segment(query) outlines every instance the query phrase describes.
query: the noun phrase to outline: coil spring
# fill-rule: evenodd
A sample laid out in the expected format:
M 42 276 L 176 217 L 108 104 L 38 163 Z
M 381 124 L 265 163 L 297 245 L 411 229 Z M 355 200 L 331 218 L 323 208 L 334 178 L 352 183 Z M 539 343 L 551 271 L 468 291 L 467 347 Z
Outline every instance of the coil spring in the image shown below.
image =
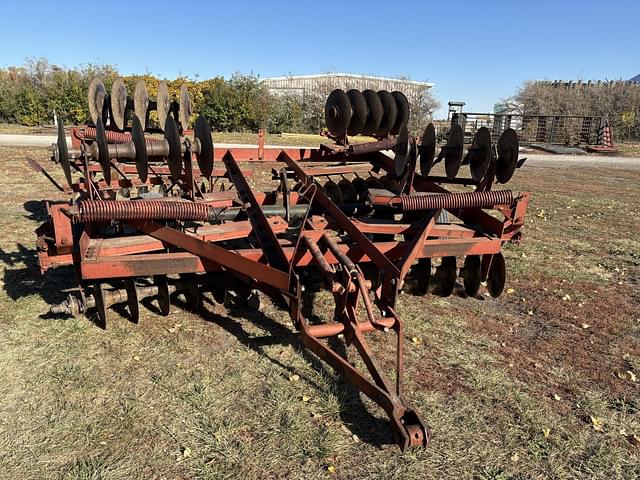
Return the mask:
M 427 195 L 401 195 L 401 204 L 403 211 L 413 211 L 443 209 L 480 208 L 487 208 L 496 205 L 509 205 L 513 203 L 513 192 L 510 190 L 501 190 L 497 191 L 473 192 L 452 193 Z
M 131 201 L 104 201 L 86 200 L 79 203 L 79 210 L 78 221 L 83 222 L 105 222 L 115 220 L 207 220 L 210 209 L 209 205 L 190 202 L 141 200 Z

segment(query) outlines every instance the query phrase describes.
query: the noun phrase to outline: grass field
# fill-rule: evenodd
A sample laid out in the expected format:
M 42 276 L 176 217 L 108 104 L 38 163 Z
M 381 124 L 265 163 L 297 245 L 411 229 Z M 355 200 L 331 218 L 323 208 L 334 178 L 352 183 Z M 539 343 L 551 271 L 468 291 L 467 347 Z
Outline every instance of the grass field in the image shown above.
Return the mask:
M 138 327 L 114 313 L 109 329 L 103 332 L 85 318 L 62 320 L 44 317 L 48 303 L 63 300 L 62 289 L 74 286 L 72 270 L 58 270 L 42 278 L 36 262 L 34 230 L 43 217 L 43 208 L 34 201 L 57 196 L 44 178 L 28 171 L 23 160 L 26 154 L 43 157 L 44 151 L 2 148 L 0 152 L 0 261 L 0 479 L 261 478 L 378 478 L 382 479 L 463 478 L 499 479 L 640 478 L 640 286 L 640 170 L 570 166 L 529 166 L 517 171 L 510 188 L 533 191 L 523 245 L 507 247 L 508 290 L 499 300 L 401 296 L 398 311 L 406 323 L 406 397 L 433 427 L 432 447 L 402 454 L 391 441 L 384 414 L 302 347 L 290 330 L 289 316 L 265 301 L 260 311 L 206 304 L 202 314 L 191 314 L 174 305 L 170 317 L 161 317 L 143 308 Z M 385 364 L 391 352 L 379 341 L 374 342 Z M 326 297 L 318 305 L 330 305 Z

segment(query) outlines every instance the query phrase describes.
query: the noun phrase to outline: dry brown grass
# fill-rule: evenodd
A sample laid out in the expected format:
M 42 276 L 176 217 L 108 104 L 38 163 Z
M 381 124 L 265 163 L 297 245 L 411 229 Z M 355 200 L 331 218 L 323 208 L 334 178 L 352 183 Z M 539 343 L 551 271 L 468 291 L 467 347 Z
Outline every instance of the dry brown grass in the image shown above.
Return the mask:
M 498 300 L 402 296 L 398 310 L 406 322 L 406 396 L 430 423 L 435 434 L 431 448 L 401 454 L 390 438 L 383 413 L 305 350 L 291 333 L 289 317 L 266 301 L 260 312 L 239 308 L 227 309 L 207 302 L 204 314 L 189 314 L 176 305 L 167 319 L 142 308 L 138 327 L 114 313 L 109 329 L 103 332 L 85 319 L 56 320 L 42 317 L 48 303 L 62 300 L 61 288 L 73 286 L 71 271 L 57 271 L 45 278 L 38 275 L 33 232 L 43 212 L 33 200 L 56 197 L 44 178 L 26 171 L 23 160 L 26 150 L 4 148 L 0 150 L 0 204 L 4 212 L 0 219 L 0 362 L 0 478 L 124 479 L 128 478 L 639 478 L 639 447 L 632 445 L 632 434 L 640 435 L 638 384 L 616 377 L 616 372 L 629 369 L 640 376 L 640 240 L 640 172 L 613 168 L 600 177 L 601 168 L 529 166 L 517 172 L 512 186 L 534 191 L 523 245 L 506 249 L 510 291 Z M 384 365 L 390 352 L 376 339 Z M 320 295 L 318 309 L 328 308 L 331 299 Z M 590 417 L 602 420 L 602 431 L 595 430 Z

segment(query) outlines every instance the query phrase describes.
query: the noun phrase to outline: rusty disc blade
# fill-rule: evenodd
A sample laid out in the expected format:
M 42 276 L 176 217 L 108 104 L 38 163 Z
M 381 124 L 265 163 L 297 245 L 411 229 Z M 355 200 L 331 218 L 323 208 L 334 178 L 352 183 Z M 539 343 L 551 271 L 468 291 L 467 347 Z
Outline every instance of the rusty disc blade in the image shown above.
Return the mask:
M 124 284 L 127 295 L 127 306 L 129 311 L 130 319 L 132 322 L 137 324 L 139 321 L 139 307 L 137 291 L 134 279 L 129 278 L 124 280 Z
M 481 282 L 481 258 L 477 255 L 468 255 L 465 259 L 463 267 L 460 272 L 460 274 L 463 279 L 463 283 L 466 294 L 470 297 L 474 297 L 477 295 Z
M 368 111 L 367 119 L 361 132 L 364 135 L 369 136 L 375 134 L 381 122 L 383 114 L 383 107 L 380 98 L 376 92 L 372 90 L 364 90 L 363 95 L 367 103 Z
M 506 266 L 503 254 L 501 253 L 492 255 L 491 264 L 488 271 L 487 278 L 487 287 L 490 294 L 493 298 L 499 297 L 503 292 L 506 280 Z
M 323 189 L 326 195 L 330 198 L 332 202 L 336 204 L 340 204 L 344 203 L 343 198 L 342 191 L 336 183 L 330 180 L 324 184 Z
M 405 123 L 402 127 L 397 137 L 397 142 L 393 149 L 395 156 L 394 160 L 395 172 L 398 177 L 403 174 L 406 168 L 410 158 L 411 150 L 408 133 L 407 124 Z
M 399 133 L 402 126 L 408 124 L 409 116 L 410 112 L 408 99 L 406 97 L 401 91 L 395 91 L 391 93 L 396 103 L 397 111 L 397 115 L 395 123 L 390 132 L 392 135 L 396 135 Z
M 57 160 L 61 165 L 68 185 L 70 186 L 72 182 L 70 163 L 64 127 L 62 119 L 58 119 L 58 124 L 57 147 L 56 152 Z
M 171 100 L 166 82 L 162 81 L 158 85 L 158 91 L 156 101 L 157 107 L 158 120 L 160 129 L 164 129 L 166 121 L 170 111 Z
M 192 114 L 192 105 L 187 85 L 186 84 L 182 84 L 180 92 L 179 103 L 179 119 L 183 130 L 188 129 L 189 125 L 190 118 Z
M 397 108 L 395 100 L 392 94 L 385 90 L 380 90 L 378 94 L 383 107 L 383 114 L 381 122 L 376 132 L 376 135 L 382 137 L 388 136 L 395 123 L 397 116 Z
M 200 152 L 196 154 L 196 156 L 199 168 L 203 177 L 209 178 L 212 173 L 214 162 L 214 148 L 210 126 L 204 116 L 200 115 L 195 122 L 194 133 L 195 138 L 199 140 L 200 146 Z
M 147 89 L 146 84 L 143 79 L 139 79 L 136 83 L 134 94 L 134 110 L 135 114 L 138 118 L 141 123 L 144 131 L 147 127 L 146 122 L 147 117 L 147 113 L 149 105 L 149 97 Z
M 443 257 L 441 265 L 437 269 L 436 273 L 440 283 L 440 294 L 445 297 L 451 296 L 455 287 L 457 275 L 456 257 Z
M 177 125 L 173 117 L 168 115 L 165 122 L 164 134 L 165 138 L 169 145 L 169 156 L 166 158 L 169 166 L 170 172 L 174 182 L 180 179 L 182 172 L 182 163 L 183 157 L 181 147 L 180 137 Z
M 358 199 L 358 194 L 353 184 L 349 180 L 345 179 L 341 179 L 338 183 L 338 185 L 342 193 L 343 201 L 345 203 L 356 203 Z
M 420 158 L 420 167 L 421 175 L 428 176 L 433 165 L 436 148 L 436 133 L 434 123 L 429 123 L 425 129 L 421 139 L 421 143 L 418 147 Z
M 470 168 L 472 179 L 479 182 L 483 179 L 491 163 L 492 157 L 491 133 L 487 127 L 481 127 L 475 133 L 472 145 L 469 151 L 470 164 Z
M 342 89 L 336 89 L 332 91 L 327 99 L 325 106 L 325 120 L 327 127 L 332 134 L 337 137 L 341 137 L 346 134 L 352 117 L 352 110 L 348 95 Z
M 127 92 L 126 87 L 122 78 L 118 77 L 113 81 L 111 92 L 111 118 L 115 126 L 120 130 L 124 130 L 126 122 L 127 96 Z
M 144 130 L 141 122 L 137 114 L 134 113 L 132 117 L 132 126 L 131 135 L 135 150 L 135 159 L 136 169 L 139 178 L 142 182 L 146 182 L 148 175 L 148 159 L 146 147 L 146 142 L 144 136 Z
M 104 116 L 106 112 L 104 108 L 106 94 L 106 90 L 103 82 L 100 77 L 94 77 L 91 81 L 88 90 L 88 102 L 90 114 L 90 118 L 95 126 L 98 118 L 102 118 L 104 122 L 106 120 Z
M 352 112 L 351 120 L 348 127 L 348 135 L 357 135 L 362 132 L 368 116 L 368 108 L 366 100 L 362 92 L 358 90 L 352 89 L 346 92 L 350 101 Z
M 457 124 L 453 124 L 449 133 L 448 141 L 445 147 L 445 152 L 444 156 L 445 160 L 445 168 L 446 174 L 449 179 L 455 178 L 459 170 L 462 161 L 464 146 L 464 134 L 462 128 Z
M 512 128 L 508 128 L 503 132 L 498 141 L 497 146 L 497 155 L 496 178 L 499 183 L 507 183 L 512 177 L 518 161 L 519 149 L 519 145 L 517 133 Z
M 104 179 L 108 186 L 111 182 L 111 164 L 108 149 L 108 145 L 105 128 L 101 118 L 98 118 L 96 125 L 96 136 L 95 141 L 98 148 L 98 157 L 97 159 L 101 167 Z

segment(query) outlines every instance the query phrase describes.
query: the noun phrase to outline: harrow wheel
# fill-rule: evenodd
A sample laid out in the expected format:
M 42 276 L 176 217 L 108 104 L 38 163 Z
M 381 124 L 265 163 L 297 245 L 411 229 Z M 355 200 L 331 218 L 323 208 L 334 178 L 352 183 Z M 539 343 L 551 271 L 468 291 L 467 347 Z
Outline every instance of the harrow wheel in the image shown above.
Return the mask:
M 167 117 L 168 118 L 171 107 L 171 102 L 169 93 L 168 88 L 166 82 L 162 81 L 158 84 L 157 100 L 156 98 L 158 120 L 160 128 L 164 131 Z
M 154 282 L 158 289 L 157 300 L 158 298 L 158 305 L 160 312 L 161 316 L 168 316 L 170 312 L 170 297 L 169 293 L 168 282 L 166 276 L 160 275 L 154 277 Z
M 132 126 L 131 137 L 135 147 L 135 158 L 136 170 L 141 181 L 146 183 L 148 175 L 148 159 L 146 147 L 146 142 L 144 136 L 144 128 L 141 121 L 136 112 L 132 116 Z
M 470 297 L 474 297 L 477 295 L 481 282 L 481 260 L 480 256 L 474 255 L 468 255 L 465 259 L 463 267 L 460 272 L 460 275 L 463 279 L 463 283 L 466 294 Z
M 101 118 L 98 118 L 96 125 L 96 137 L 95 141 L 98 149 L 98 160 L 100 164 L 104 179 L 108 186 L 111 182 L 111 163 L 109 155 L 106 133 L 104 124 Z
M 164 130 L 165 134 L 165 138 L 169 145 L 169 155 L 167 158 L 170 172 L 174 182 L 176 182 L 180 179 L 182 172 L 182 162 L 183 158 L 180 141 L 180 137 L 177 125 L 173 117 L 167 115 Z
M 62 120 L 59 120 L 58 125 L 58 132 L 57 147 L 55 151 L 56 155 L 56 160 L 61 164 L 65 177 L 69 186 L 73 185 L 72 184 L 71 170 L 68 151 L 65 134 L 64 127 Z
M 113 81 L 111 92 L 111 119 L 118 130 L 123 131 L 126 124 L 127 102 L 128 96 L 126 87 L 122 78 L 118 77 Z
M 210 178 L 213 170 L 214 160 L 214 149 L 210 126 L 209 125 L 204 116 L 200 115 L 197 119 L 194 126 L 194 136 L 199 141 L 200 145 L 199 151 L 196 155 L 199 168 L 203 177 Z
M 180 89 L 179 106 L 179 119 L 182 129 L 184 130 L 188 129 L 189 125 L 190 118 L 192 114 L 192 105 L 188 90 L 187 84 L 182 84 Z
M 148 116 L 147 113 L 149 105 L 149 97 L 145 82 L 143 79 L 139 79 L 136 83 L 134 93 L 134 110 L 135 114 L 139 119 L 142 123 L 143 129 L 146 129 L 147 120 Z
M 137 290 L 134 279 L 125 279 L 124 284 L 127 294 L 127 305 L 129 312 L 131 322 L 138 324 L 139 322 L 139 307 Z
M 496 178 L 498 182 L 503 184 L 508 182 L 512 177 L 518 162 L 519 145 L 517 133 L 512 128 L 508 128 L 503 132 L 498 141 L 497 146 L 497 154 L 498 156 L 496 170 Z
M 481 127 L 475 134 L 469 154 L 471 175 L 472 179 L 478 182 L 482 180 L 487 172 L 491 163 L 493 157 L 492 152 L 491 135 L 489 129 L 486 127 Z
M 105 104 L 106 90 L 103 82 L 100 77 L 94 77 L 91 81 L 88 90 L 88 101 L 90 114 L 90 118 L 95 126 L 98 118 L 102 118 L 103 122 L 106 122 L 107 113 L 107 109 L 104 108 Z

